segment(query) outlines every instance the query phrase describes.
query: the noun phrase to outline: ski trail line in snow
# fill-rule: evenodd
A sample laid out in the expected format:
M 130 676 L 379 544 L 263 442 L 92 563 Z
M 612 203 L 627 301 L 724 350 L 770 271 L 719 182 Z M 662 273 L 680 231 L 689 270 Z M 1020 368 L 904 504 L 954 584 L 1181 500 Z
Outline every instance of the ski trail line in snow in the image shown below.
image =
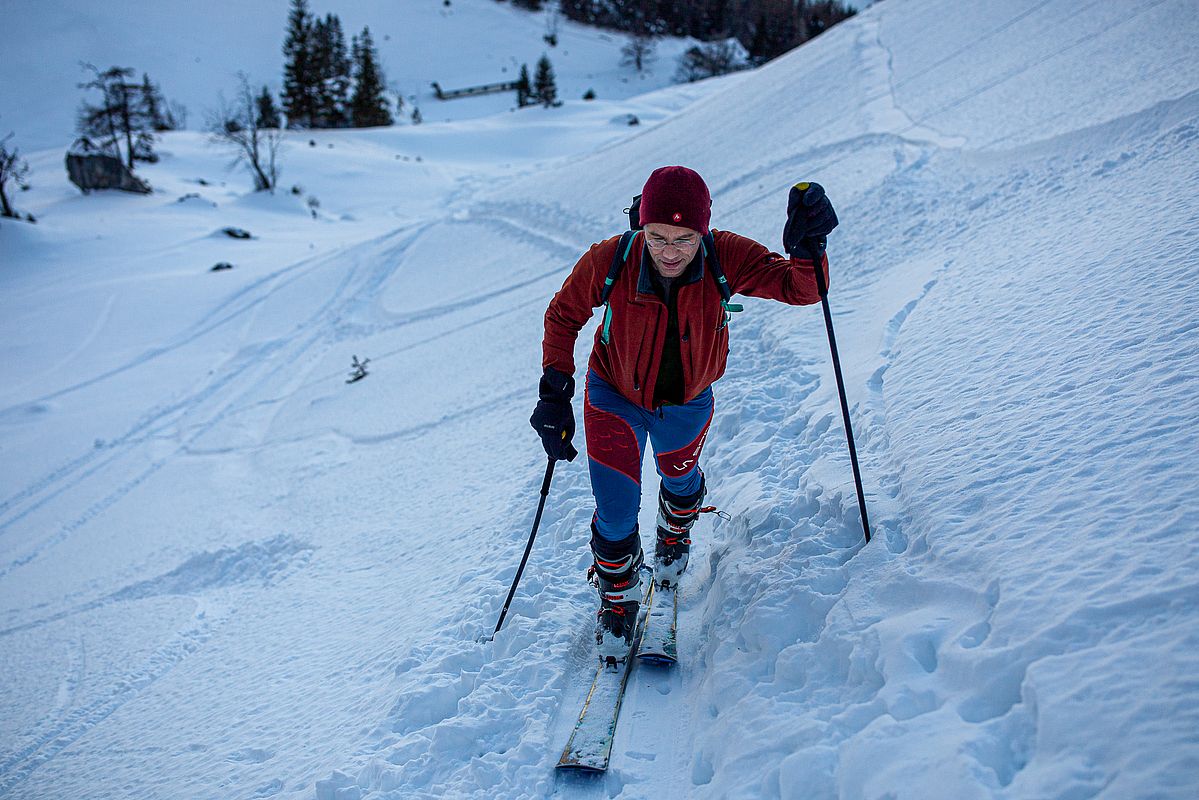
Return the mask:
M 165 644 L 161 646 L 138 668 L 125 674 L 114 686 L 110 692 L 87 706 L 73 710 L 51 724 L 32 741 L 0 762 L 0 795 L 6 794 L 18 786 L 36 770 L 41 768 L 131 700 L 138 696 L 204 644 L 233 611 L 211 607 L 198 612 L 192 625 L 177 633 Z
M 219 425 L 241 396 L 293 369 L 304 354 L 326 338 L 337 307 L 356 302 L 357 295 L 345 296 L 365 271 L 361 259 L 353 259 L 353 269 L 346 270 L 328 299 L 306 320 L 295 328 L 305 336 L 277 339 L 257 345 L 253 352 L 240 354 L 240 362 L 221 372 L 199 390 L 163 408 L 152 410 L 104 450 L 119 448 L 108 458 L 94 464 L 96 452 L 85 454 L 17 495 L 26 499 L 41 494 L 38 498 L 0 523 L 0 534 L 62 494 L 110 466 L 110 462 L 125 455 L 126 446 L 141 443 L 141 435 L 153 426 L 172 426 L 180 429 L 179 443 L 168 456 L 155 458 L 150 465 L 91 505 L 80 515 L 60 527 L 58 531 L 37 543 L 23 555 L 0 567 L 0 578 L 29 563 L 51 548 L 59 544 L 141 485 L 164 466 Z M 228 388 L 239 388 L 237 396 L 225 402 L 182 435 L 182 426 L 189 417 Z M 315 270 L 321 264 L 339 267 L 347 256 L 343 252 L 308 267 Z M 397 268 L 401 259 L 380 259 L 382 266 L 375 265 L 373 270 L 389 272 Z M 248 304 L 243 310 L 266 301 L 272 292 L 270 282 L 264 279 L 256 284 L 267 287 L 268 291 Z M 196 331 L 197 337 L 211 330 L 214 325 Z M 145 364 L 153 356 L 145 356 L 138 363 Z M 258 374 L 246 384 L 243 379 Z M 365 249 L 374 249 L 376 240 Z M 375 264 L 369 257 L 365 264 Z
M 130 371 L 150 365 L 157 359 L 197 342 L 202 338 L 243 317 L 251 318 L 251 314 L 287 285 L 286 279 L 295 280 L 317 270 L 328 268 L 328 264 L 344 257 L 341 252 L 315 259 L 308 258 L 256 279 L 225 298 L 199 320 L 167 343 L 141 354 L 127 363 L 86 380 L 23 403 L 13 408 L 0 410 L 0 415 L 18 408 L 46 402 L 99 384 Z M 0 515 L 33 496 L 52 487 L 86 465 L 97 455 L 95 451 L 90 451 L 66 463 L 0 502 Z M 193 397 L 161 409 L 153 409 L 121 436 L 109 441 L 108 445 L 125 443 L 135 440 L 145 429 L 182 408 L 201 402 L 204 398 Z M 384 234 L 351 249 L 368 248 L 394 238 L 410 235 L 411 227 L 405 227 Z M 353 275 L 348 273 L 339 292 L 352 281 Z M 13 520 L 0 521 L 1 533 Z M 328 303 L 317 315 L 333 307 Z M 312 319 L 299 327 L 312 324 Z

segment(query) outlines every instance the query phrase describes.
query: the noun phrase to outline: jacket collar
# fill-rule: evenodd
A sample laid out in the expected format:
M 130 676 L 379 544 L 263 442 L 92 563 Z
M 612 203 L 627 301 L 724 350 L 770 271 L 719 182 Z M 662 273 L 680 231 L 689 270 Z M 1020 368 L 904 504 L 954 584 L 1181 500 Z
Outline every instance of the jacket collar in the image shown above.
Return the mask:
M 654 288 L 650 272 L 653 268 L 652 259 L 644 242 L 640 252 L 640 269 L 637 287 L 638 294 L 648 294 L 656 297 L 657 293 Z M 697 282 L 702 279 L 704 271 L 704 248 L 701 246 L 684 272 L 676 280 L 676 286 L 682 286 Z

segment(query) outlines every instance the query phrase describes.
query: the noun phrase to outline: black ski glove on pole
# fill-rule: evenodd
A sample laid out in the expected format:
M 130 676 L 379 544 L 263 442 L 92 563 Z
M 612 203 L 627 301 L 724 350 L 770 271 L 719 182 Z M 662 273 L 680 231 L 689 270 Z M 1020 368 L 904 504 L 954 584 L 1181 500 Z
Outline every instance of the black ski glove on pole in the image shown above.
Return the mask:
M 788 219 L 783 232 L 783 242 L 785 250 L 790 256 L 815 261 L 822 250 L 825 238 L 838 224 L 837 216 L 822 186 L 816 183 L 801 182 L 794 185 L 790 190 L 787 209 Z
M 556 460 L 573 461 L 578 453 L 571 443 L 575 430 L 575 423 L 571 400 L 573 396 L 575 385 L 572 377 L 552 367 L 546 367 L 539 385 L 539 400 L 529 422 L 540 436 L 547 456 Z

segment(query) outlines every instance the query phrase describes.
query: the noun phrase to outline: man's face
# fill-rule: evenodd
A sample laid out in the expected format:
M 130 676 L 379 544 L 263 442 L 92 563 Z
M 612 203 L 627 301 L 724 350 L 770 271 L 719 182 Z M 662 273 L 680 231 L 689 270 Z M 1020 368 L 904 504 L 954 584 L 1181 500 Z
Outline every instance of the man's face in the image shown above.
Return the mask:
M 701 237 L 698 232 L 689 228 L 660 223 L 649 223 L 644 226 L 644 231 L 651 258 L 658 273 L 667 278 L 673 278 L 682 274 L 694 256 L 699 246 Z

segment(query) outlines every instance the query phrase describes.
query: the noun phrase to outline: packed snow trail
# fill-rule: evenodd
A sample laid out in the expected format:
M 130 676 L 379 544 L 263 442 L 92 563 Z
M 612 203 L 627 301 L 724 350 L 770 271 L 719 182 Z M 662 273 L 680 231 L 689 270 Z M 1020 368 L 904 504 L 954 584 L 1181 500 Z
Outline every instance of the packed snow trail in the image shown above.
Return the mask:
M 755 303 L 736 323 L 730 373 L 721 383 L 706 465 L 718 502 L 737 513 L 735 523 L 702 533 L 684 591 L 680 637 L 692 650 L 669 679 L 634 670 L 610 774 L 596 784 L 554 784 L 561 796 L 848 796 L 960 797 L 1098 791 L 1122 774 L 1126 793 L 1151 784 L 1187 796 L 1188 712 L 1180 712 L 1150 737 L 1169 743 L 1157 756 L 1132 760 L 1056 733 L 1061 723 L 1044 723 L 1029 680 L 1074 648 L 1101 657 L 1126 611 L 1173 608 L 1155 642 L 1170 666 L 1158 688 L 1193 710 L 1178 681 L 1190 659 L 1182 620 L 1195 617 L 1185 593 L 1143 588 L 1161 601 L 1124 606 L 1097 595 L 1089 617 L 1070 614 L 1075 604 L 1039 591 L 1005 611 L 1006 586 L 1044 586 L 1043 563 L 1091 564 L 1108 536 L 1121 536 L 1129 521 L 1087 514 L 1106 494 L 1084 484 L 1095 460 L 1130 487 L 1138 459 L 1107 460 L 1097 448 L 1069 473 L 1039 486 L 1012 447 L 995 450 L 996 472 L 979 481 L 975 438 L 955 435 L 965 424 L 991 421 L 1001 442 L 1021 442 L 1029 401 L 1009 397 L 1005 370 L 1025 362 L 1024 334 L 1074 335 L 1083 347 L 1121 311 L 1095 315 L 1099 296 L 1116 302 L 1103 252 L 1135 264 L 1137 256 L 1114 247 L 1116 236 L 1165 268 L 1158 297 L 1182 297 L 1187 249 L 1175 246 L 1193 229 L 1194 211 L 1179 183 L 1195 177 L 1193 102 L 1177 90 L 1197 84 L 1194 66 L 1178 67 L 1179 47 L 1165 47 L 1147 75 L 1164 76 L 1125 113 L 1106 117 L 1089 84 L 1071 87 L 1072 116 L 1053 117 L 1053 102 L 979 130 L 960 122 L 966 108 L 990 113 L 993 97 L 1045 85 L 1042 76 L 1097 57 L 1112 36 L 1101 19 L 1076 28 L 1086 17 L 1066 4 L 1030 3 L 957 24 L 976 27 L 952 47 L 912 46 L 917 25 L 881 6 L 792 56 L 790 62 L 863 77 L 863 130 L 856 136 L 852 113 L 807 118 L 811 148 L 772 147 L 770 137 L 791 130 L 754 128 L 755 153 L 782 153 L 763 165 L 736 160 L 737 175 L 720 181 L 730 162 L 704 150 L 704 142 L 736 140 L 730 121 L 757 116 L 696 108 L 640 138 L 632 163 L 690 163 L 711 176 L 722 225 L 770 239 L 783 201 L 763 194 L 765 182 L 790 169 L 839 187 L 845 225 L 831 237 L 835 312 L 846 358 L 878 543 L 861 552 L 848 466 L 818 321 L 802 312 Z M 405 756 L 414 748 L 385 756 L 363 788 L 396 785 L 430 792 L 543 794 L 547 773 L 510 767 L 512 757 L 477 753 L 464 772 L 436 747 L 418 769 Z M 582 477 L 568 486 L 567 551 L 539 550 L 547 579 L 529 583 L 544 644 L 560 642 L 561 575 L 582 573 L 589 502 Z M 540 650 L 494 653 L 487 675 L 437 729 L 467 727 L 495 675 L 544 658 Z M 594 160 L 600 175 L 587 206 L 603 219 L 638 180 L 606 151 Z M 832 68 L 839 43 L 855 37 L 849 56 L 878 63 L 870 40 L 885 49 L 885 63 L 916 54 L 917 69 L 903 75 Z M 1052 550 L 1013 564 L 1011 546 L 1029 544 L 1019 528 L 1045 529 L 1038 510 L 1067 507 L 1076 532 L 1053 527 L 1040 538 Z M 1106 21 L 1123 31 L 1178 20 L 1180 5 L 1149 4 Z M 1032 344 L 1030 379 L 1084 364 L 1046 344 Z M 993 55 L 1013 67 L 977 69 L 945 95 L 925 90 L 966 58 L 984 62 Z M 780 92 L 792 84 L 783 60 L 723 100 L 746 107 L 775 74 Z M 957 315 L 968 313 L 997 338 L 984 371 Z M 946 366 L 897 390 L 909 351 Z M 1185 354 L 1188 324 L 1167 312 L 1160 341 Z M 1044 407 L 1047 440 L 1072 411 L 1052 389 Z M 957 389 L 973 373 L 986 383 L 973 390 L 980 407 L 959 418 Z M 1031 59 L 1016 43 L 1051 20 L 1037 40 L 1068 42 Z M 585 611 L 563 669 L 585 671 Z M 1152 211 L 1143 227 L 1129 227 L 1119 201 L 1132 195 Z M 536 194 L 577 178 L 575 165 L 536 178 Z M 537 757 L 553 752 L 570 725 L 562 711 Z M 1041 496 L 988 514 L 998 487 L 1015 496 Z M 1060 295 L 1040 286 L 1045 271 L 1084 290 Z M 1134 726 L 1155 724 L 1151 705 L 1117 713 Z M 549 205 L 519 206 L 524 217 L 567 222 Z M 537 695 L 537 725 L 519 740 L 541 739 L 548 701 Z M 1028 148 L 985 154 L 962 148 L 1034 141 Z M 1144 680 L 1112 660 L 1113 677 L 1126 688 Z M 924 4 L 918 19 L 954 20 L 938 4 Z M 585 687 L 576 678 L 559 705 L 570 710 Z M 1193 453 L 1180 425 L 1166 447 Z M 950 569 L 940 567 L 956 540 L 968 544 Z M 1090 192 L 1119 166 L 1128 181 Z M 1162 367 L 1179 385 L 1192 386 L 1181 364 Z M 1174 492 L 1188 484 L 1176 467 L 1164 479 Z M 1175 415 L 1194 420 L 1194 405 L 1177 398 Z M 887 40 L 895 25 L 905 25 L 905 48 Z M 1095 222 L 1085 233 L 1066 225 L 1081 214 Z M 941 459 L 960 450 L 963 463 L 948 470 Z M 593 601 L 581 587 L 572 596 L 585 610 Z M 956 300 L 964 309 L 942 317 L 944 302 Z M 812 108 L 845 109 L 845 103 L 812 101 Z M 610 235 L 612 225 L 595 224 L 591 237 Z M 671 134 L 703 124 L 704 135 Z M 1153 258 L 1154 230 L 1166 235 Z M 1063 301 L 1074 317 L 1052 314 Z M 963 491 L 977 499 L 955 508 Z M 1164 555 L 1143 541 L 1137 551 Z M 1092 718 L 1076 707 L 1069 719 Z M 1194 506 L 1180 494 L 1174 507 Z

